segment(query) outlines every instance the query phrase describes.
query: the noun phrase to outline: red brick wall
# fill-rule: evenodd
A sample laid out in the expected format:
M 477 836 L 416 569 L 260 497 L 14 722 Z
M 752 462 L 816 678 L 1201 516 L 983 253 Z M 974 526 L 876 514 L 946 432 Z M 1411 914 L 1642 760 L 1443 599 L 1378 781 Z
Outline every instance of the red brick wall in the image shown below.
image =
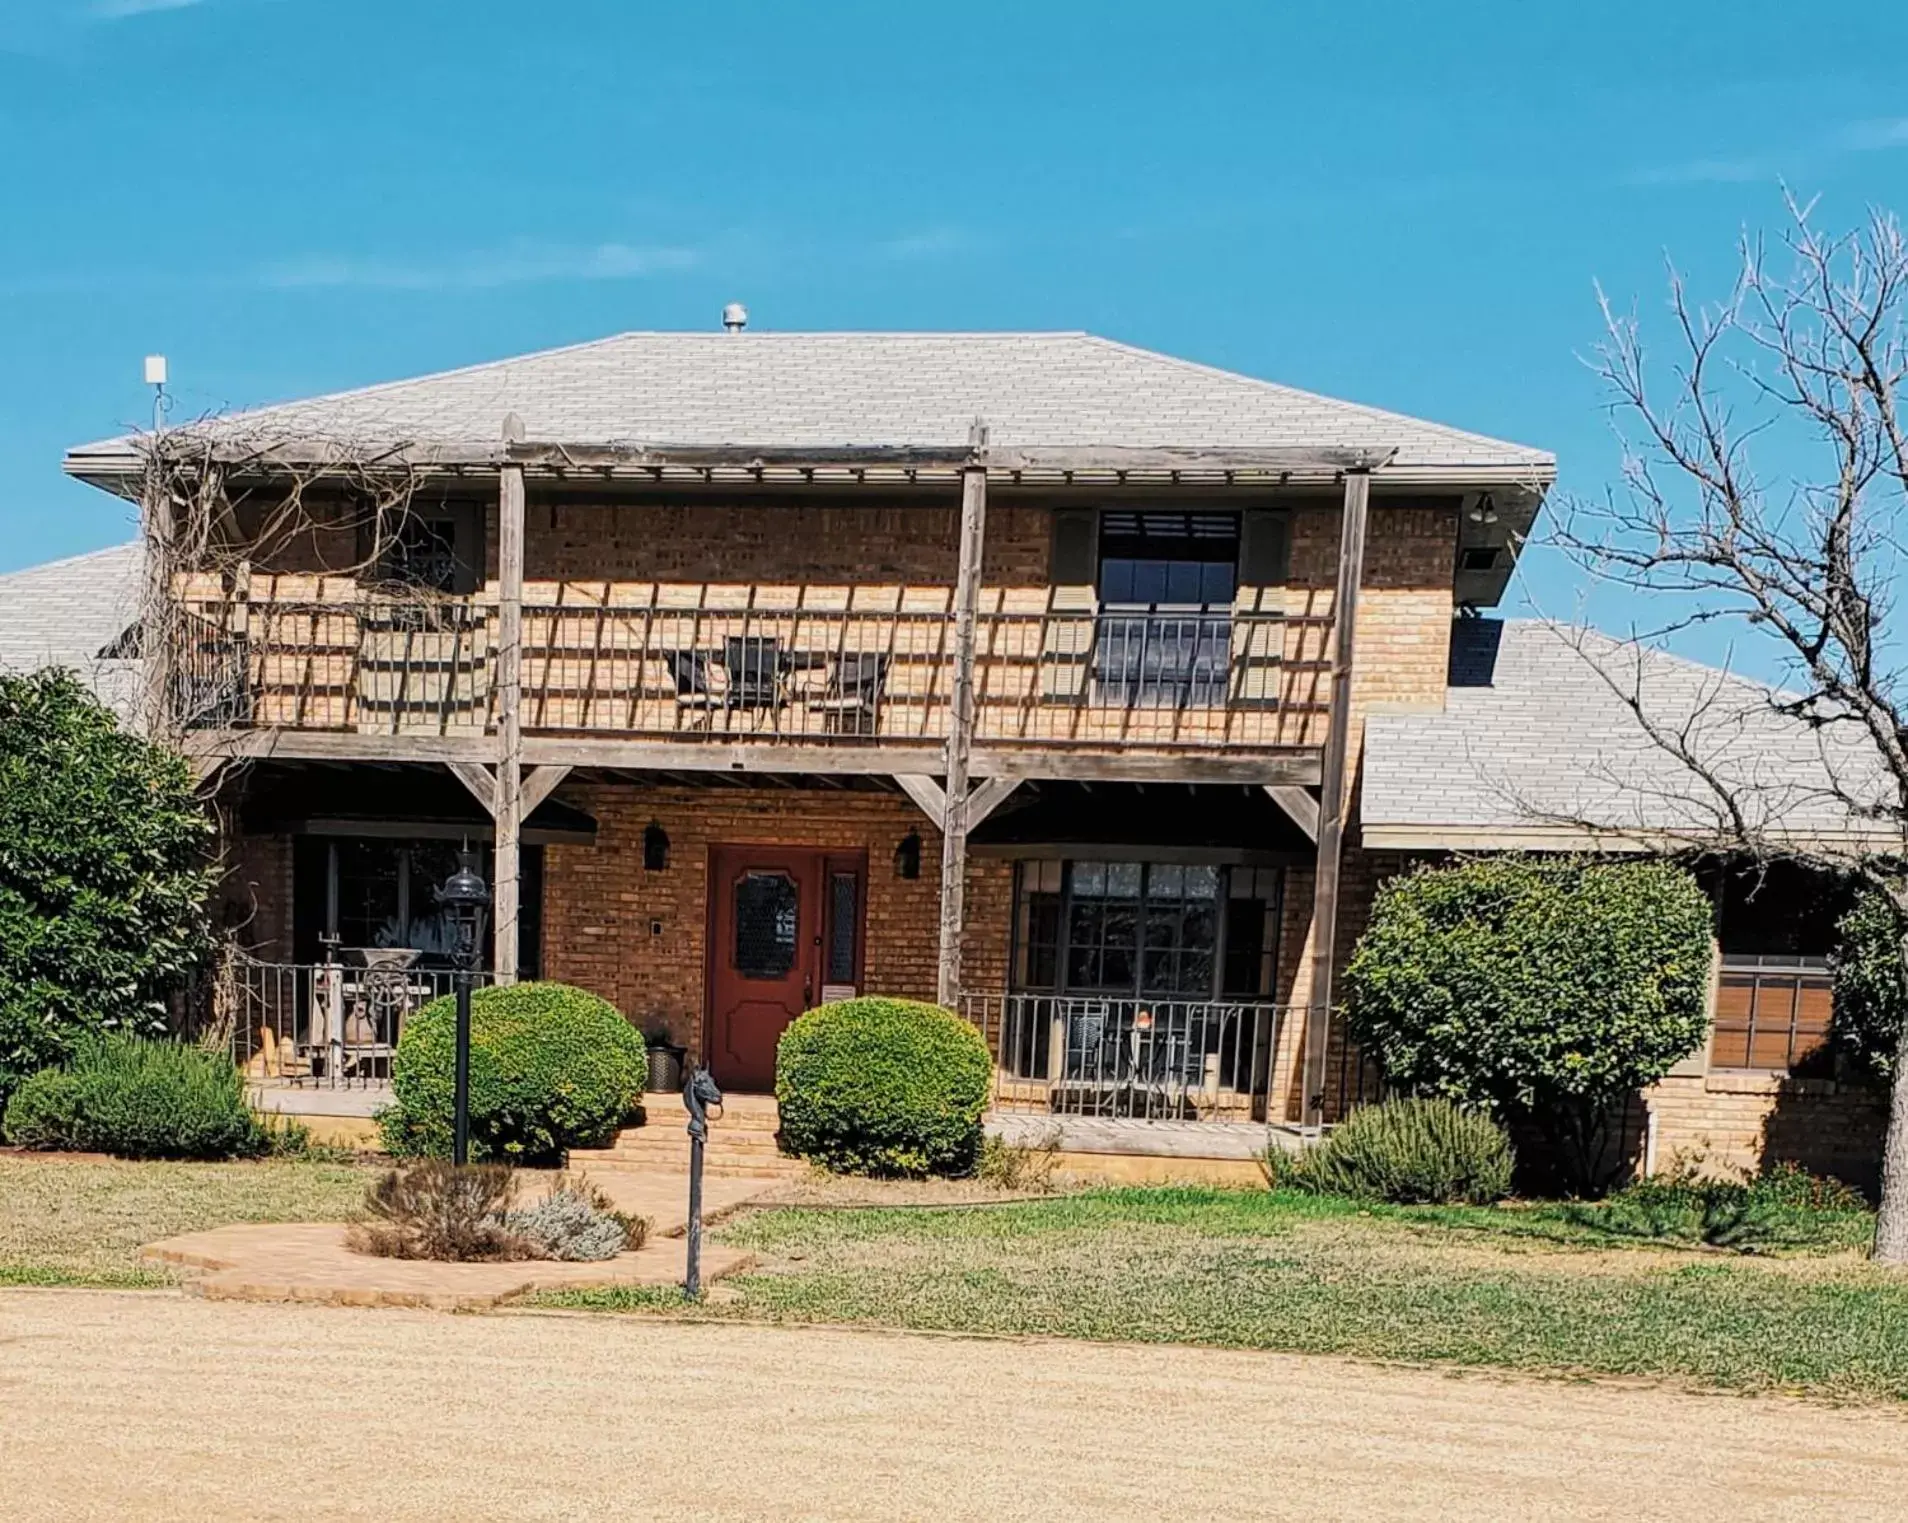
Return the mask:
M 546 976 L 590 989 L 619 1006 L 637 1025 L 665 1025 L 675 1041 L 696 1047 L 705 1006 L 708 908 L 707 871 L 711 846 L 726 844 L 776 844 L 867 851 L 865 991 L 933 1000 L 938 957 L 940 838 L 915 804 L 901 796 L 834 789 L 652 788 L 617 785 L 579 785 L 562 789 L 561 797 L 594 815 L 599 827 L 595 846 L 549 846 L 545 857 L 544 950 Z M 1011 891 L 1010 864 L 971 861 L 965 948 L 967 982 L 971 988 L 998 988 L 1004 980 Z M 658 873 L 643 869 L 642 832 L 653 818 L 670 838 L 669 866 Z M 895 876 L 894 849 L 911 830 L 923 841 L 920 878 L 907 881 Z

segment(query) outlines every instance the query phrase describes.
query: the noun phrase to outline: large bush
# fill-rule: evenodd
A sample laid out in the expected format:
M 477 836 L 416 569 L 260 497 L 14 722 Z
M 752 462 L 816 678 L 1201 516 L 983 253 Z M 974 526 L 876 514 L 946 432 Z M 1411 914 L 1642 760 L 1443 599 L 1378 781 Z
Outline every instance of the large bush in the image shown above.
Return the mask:
M 1613 1174 L 1607 1132 L 1617 1108 L 1699 1046 L 1706 1033 L 1713 911 L 1691 874 L 1670 863 L 1502 857 L 1420 870 L 1381 887 L 1370 924 L 1347 969 L 1350 1033 L 1400 1090 L 1490 1107 L 1503 1122 L 1535 1128 L 1572 1189 L 1601 1189 Z
M 35 1073 L 16 1088 L 4 1111 L 6 1140 L 23 1147 L 112 1153 L 123 1157 L 210 1159 L 259 1155 L 269 1149 L 270 1135 L 248 1106 L 241 1075 L 227 1056 L 194 1046 L 116 1034 L 83 1038 L 68 1065 Z
M 778 1045 L 776 1087 L 782 1143 L 786 1149 L 837 1171 L 889 1175 L 962 1174 L 974 1168 L 981 1142 L 981 1119 L 991 1082 L 992 1060 L 984 1039 L 972 1025 L 942 1007 L 907 1000 L 871 997 L 823 1005 L 799 1017 L 783 1034 Z
M 205 904 L 213 882 L 202 856 L 211 831 L 183 760 L 129 733 L 67 672 L 0 677 L 0 1100 L 27 1075 L 65 1060 L 85 1034 L 113 1030 L 152 1035 L 163 1030 L 165 997 L 203 957 L 210 946 Z
M 556 982 L 477 989 L 473 995 L 470 1077 L 471 1158 L 523 1163 L 552 1163 L 570 1148 L 605 1144 L 643 1093 L 647 1069 L 643 1039 L 614 1006 L 587 992 Z M 402 1156 L 449 1157 L 452 1148 L 454 1113 L 455 997 L 449 995 L 425 1006 L 406 1023 L 393 1064 L 394 1104 L 378 1117 L 387 1148 Z
M 1509 1135 L 1490 1116 L 1447 1100 L 1405 1098 L 1361 1108 L 1333 1130 L 1324 1142 L 1292 1154 L 1277 1149 L 1268 1154 L 1275 1185 L 1400 1204 L 1455 1203 L 1487 1204 L 1501 1199 L 1510 1192 L 1514 1159 Z
M 1892 1079 L 1905 1011 L 1908 1007 L 1908 980 L 1903 979 L 1902 944 L 1905 928 L 1898 911 L 1883 894 L 1872 888 L 1863 888 L 1838 923 L 1838 946 L 1833 959 L 1834 985 L 1834 1037 L 1836 1045 L 1878 1078 Z

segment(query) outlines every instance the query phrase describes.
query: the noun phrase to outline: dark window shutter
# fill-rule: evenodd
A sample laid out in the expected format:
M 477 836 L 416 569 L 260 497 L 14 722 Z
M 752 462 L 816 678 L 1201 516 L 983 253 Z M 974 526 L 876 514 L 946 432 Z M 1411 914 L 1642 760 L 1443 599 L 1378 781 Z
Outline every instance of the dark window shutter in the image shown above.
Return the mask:
M 482 586 L 485 574 L 485 507 L 477 503 L 459 503 L 452 506 L 454 555 L 456 563 L 451 592 L 460 595 L 473 594 Z
M 1289 568 L 1290 532 L 1289 514 L 1282 510 L 1249 510 L 1244 513 L 1241 528 L 1238 581 L 1245 586 L 1278 586 L 1286 581 Z
M 1053 532 L 1049 579 L 1054 585 L 1091 585 L 1097 580 L 1098 513 L 1090 510 L 1058 510 L 1053 517 Z

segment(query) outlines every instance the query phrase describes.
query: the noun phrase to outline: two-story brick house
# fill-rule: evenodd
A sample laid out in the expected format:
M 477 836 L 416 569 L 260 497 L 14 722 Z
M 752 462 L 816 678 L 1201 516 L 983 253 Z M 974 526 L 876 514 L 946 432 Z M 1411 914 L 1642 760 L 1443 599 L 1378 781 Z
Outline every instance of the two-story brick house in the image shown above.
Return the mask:
M 1443 707 L 1453 615 L 1496 602 L 1555 470 L 1550 454 L 1075 334 L 731 334 L 636 334 L 72 450 L 68 472 L 143 503 L 170 600 L 147 660 L 152 703 L 219 786 L 234 861 L 224 919 L 247 952 L 230 997 L 243 1051 L 290 1074 L 372 1074 L 406 1008 L 433 985 L 443 941 L 431 893 L 464 842 L 482 846 L 497 892 L 494 970 L 584 984 L 707 1061 L 730 1087 L 766 1087 L 777 1034 L 805 1005 L 852 990 L 942 999 L 980 1022 L 999 1056 L 1001 1102 L 1059 1111 L 1301 1121 L 1334 1112 L 1352 1078 L 1327 1021 L 1333 971 L 1362 923 L 1372 872 L 1346 828 L 1366 714 Z

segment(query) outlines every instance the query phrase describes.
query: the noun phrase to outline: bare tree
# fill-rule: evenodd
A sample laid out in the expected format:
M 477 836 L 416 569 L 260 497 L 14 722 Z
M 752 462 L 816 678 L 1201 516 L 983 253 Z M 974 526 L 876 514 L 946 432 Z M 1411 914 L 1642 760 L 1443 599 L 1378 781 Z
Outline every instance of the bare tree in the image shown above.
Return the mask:
M 1908 243 L 1894 217 L 1877 212 L 1846 235 L 1819 231 L 1812 207 L 1792 200 L 1776 249 L 1745 236 L 1738 279 L 1720 304 L 1697 304 L 1671 271 L 1675 356 L 1666 376 L 1647 360 L 1639 323 L 1601 298 L 1607 334 L 1592 358 L 1625 446 L 1622 486 L 1599 500 L 1567 504 L 1557 542 L 1600 580 L 1648 594 L 1663 616 L 1623 641 L 1577 640 L 1631 716 L 1652 765 L 1613 764 L 1602 815 L 1578 823 L 1643 834 L 1656 844 L 1767 863 L 1783 859 L 1851 876 L 1885 895 L 1908 926 L 1908 669 L 1895 597 L 1908 528 Z M 1734 620 L 1783 670 L 1776 688 L 1721 677 L 1695 692 L 1654 683 L 1664 643 L 1699 626 Z M 1908 1082 L 1895 1082 L 1884 1149 L 1876 1258 L 1908 1263 Z M 1627 789 L 1632 817 L 1616 818 L 1611 801 Z M 1908 1073 L 1908 1028 L 1904 1030 L 1896 1070 Z

